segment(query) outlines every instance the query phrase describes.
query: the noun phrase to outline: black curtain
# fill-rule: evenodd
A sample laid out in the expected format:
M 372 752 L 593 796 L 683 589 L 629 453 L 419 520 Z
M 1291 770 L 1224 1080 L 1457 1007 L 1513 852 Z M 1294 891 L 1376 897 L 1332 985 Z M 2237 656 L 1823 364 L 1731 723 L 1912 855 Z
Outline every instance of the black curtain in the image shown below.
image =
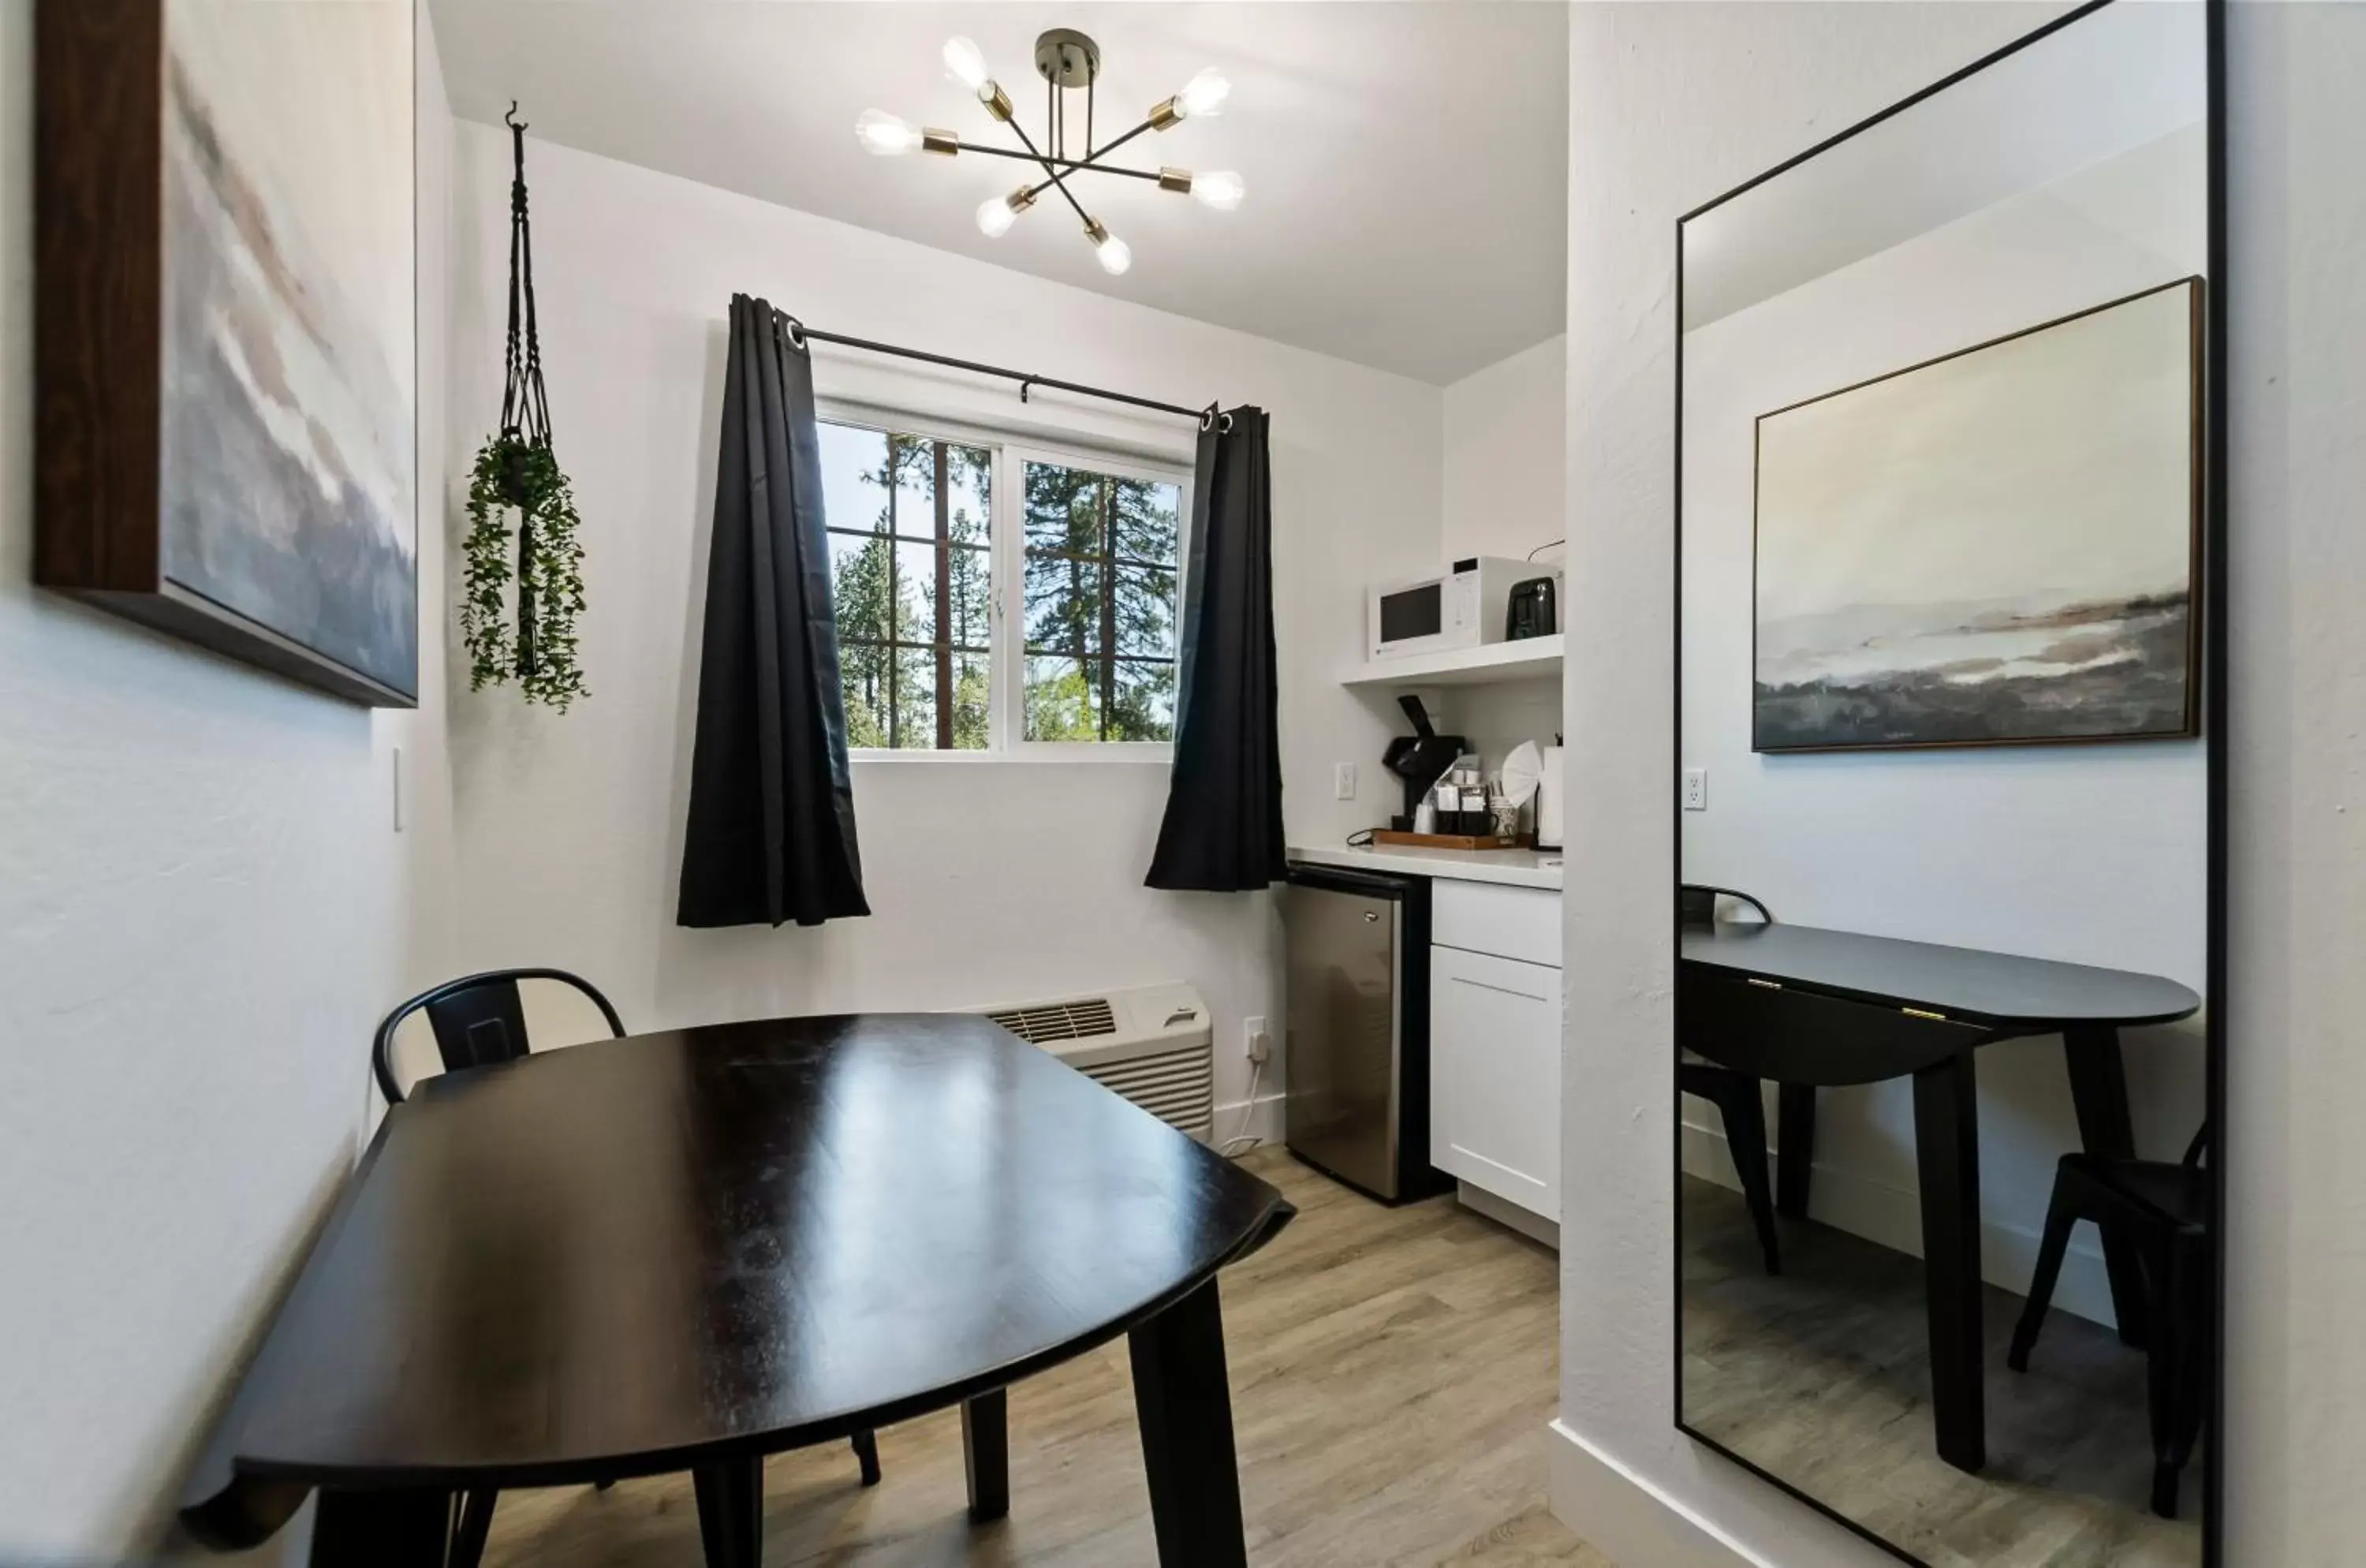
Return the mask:
M 763 300 L 733 297 L 689 809 L 677 919 L 684 927 L 806 924 L 869 913 L 861 878 L 833 610 L 810 360 L 783 317 Z
M 1175 749 L 1169 799 L 1146 885 L 1165 889 L 1233 891 L 1259 888 L 1283 877 L 1285 869 L 1272 599 L 1268 419 L 1264 411 L 1245 405 L 1203 426 L 1198 446 L 1181 635 Z

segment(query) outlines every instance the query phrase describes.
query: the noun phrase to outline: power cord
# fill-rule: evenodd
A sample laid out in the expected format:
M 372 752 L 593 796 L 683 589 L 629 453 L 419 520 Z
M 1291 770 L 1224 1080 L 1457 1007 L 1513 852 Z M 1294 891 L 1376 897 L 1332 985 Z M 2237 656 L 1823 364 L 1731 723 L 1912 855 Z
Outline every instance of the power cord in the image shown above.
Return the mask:
M 1239 1134 L 1219 1145 L 1219 1153 L 1228 1158 L 1261 1144 L 1261 1139 L 1249 1134 L 1248 1129 L 1253 1119 L 1264 1061 L 1258 1060 L 1253 1064 L 1252 1077 L 1242 1111 Z

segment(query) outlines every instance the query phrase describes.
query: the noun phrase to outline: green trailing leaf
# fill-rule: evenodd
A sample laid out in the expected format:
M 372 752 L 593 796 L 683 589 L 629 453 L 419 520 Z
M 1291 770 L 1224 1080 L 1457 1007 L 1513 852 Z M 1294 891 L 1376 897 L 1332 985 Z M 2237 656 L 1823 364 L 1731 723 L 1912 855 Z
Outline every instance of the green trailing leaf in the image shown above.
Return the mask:
M 476 457 L 468 499 L 461 617 L 473 691 L 515 679 L 526 698 L 565 712 L 574 700 L 590 695 L 578 662 L 577 621 L 585 605 L 579 517 L 569 483 L 548 445 L 507 433 L 490 438 Z

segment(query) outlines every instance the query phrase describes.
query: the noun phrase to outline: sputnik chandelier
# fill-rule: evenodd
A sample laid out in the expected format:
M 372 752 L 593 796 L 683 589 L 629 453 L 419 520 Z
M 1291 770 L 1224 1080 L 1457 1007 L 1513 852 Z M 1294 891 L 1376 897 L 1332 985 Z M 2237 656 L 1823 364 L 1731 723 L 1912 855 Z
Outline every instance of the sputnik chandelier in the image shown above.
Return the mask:
M 1212 68 L 1200 71 L 1177 94 L 1152 107 L 1141 124 L 1098 147 L 1093 141 L 1094 85 L 1101 63 L 1098 48 L 1090 38 L 1072 28 L 1053 28 L 1040 35 L 1035 47 L 1035 66 L 1047 84 L 1046 125 L 1041 146 L 1016 118 L 1012 100 L 990 74 L 977 44 L 960 36 L 947 41 L 941 55 L 951 74 L 972 91 L 993 118 L 1012 129 L 1024 151 L 971 143 L 951 130 L 914 126 L 880 109 L 868 109 L 856 120 L 856 136 L 866 150 L 887 157 L 918 150 L 949 156 L 968 152 L 1020 160 L 1038 166 L 1045 177 L 986 201 L 977 209 L 976 222 L 986 237 L 999 237 L 1047 190 L 1056 190 L 1075 211 L 1106 273 L 1123 274 L 1132 265 L 1131 248 L 1087 211 L 1069 186 L 1079 174 L 1108 174 L 1153 182 L 1164 190 L 1188 195 L 1218 210 L 1236 209 L 1245 191 L 1240 176 L 1232 171 L 1195 175 L 1180 168 L 1134 169 L 1105 163 L 1106 157 L 1147 130 L 1166 131 L 1186 118 L 1210 118 L 1220 113 L 1230 92 L 1230 83 Z M 1066 97 L 1072 90 L 1084 93 L 1083 157 L 1068 156 Z

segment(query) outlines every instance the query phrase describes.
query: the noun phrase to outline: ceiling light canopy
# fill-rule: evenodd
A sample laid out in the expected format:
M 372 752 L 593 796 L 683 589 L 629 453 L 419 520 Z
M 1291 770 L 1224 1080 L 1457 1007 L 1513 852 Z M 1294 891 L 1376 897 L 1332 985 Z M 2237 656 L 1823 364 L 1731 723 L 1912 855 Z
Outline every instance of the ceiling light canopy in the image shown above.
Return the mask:
M 973 144 L 951 131 L 918 127 L 876 108 L 865 110 L 855 124 L 856 137 L 867 151 L 884 157 L 920 150 L 949 155 L 965 152 L 1018 159 L 1037 165 L 1044 178 L 980 204 L 975 216 L 979 230 L 988 237 L 1000 237 L 1044 191 L 1056 189 L 1078 218 L 1103 269 L 1114 276 L 1129 270 L 1132 252 L 1081 205 L 1070 184 L 1079 174 L 1109 174 L 1153 182 L 1161 188 L 1190 196 L 1211 209 L 1229 212 L 1239 206 L 1246 191 L 1241 176 L 1231 170 L 1197 175 L 1182 169 L 1135 170 L 1103 161 L 1116 149 L 1148 130 L 1165 131 L 1185 119 L 1221 115 L 1232 90 L 1228 80 L 1212 67 L 1199 72 L 1177 94 L 1153 107 L 1140 124 L 1097 147 L 1093 136 L 1093 93 L 1101 61 L 1098 46 L 1076 29 L 1053 28 L 1038 37 L 1035 67 L 1047 85 L 1045 131 L 1041 145 L 1018 123 L 1011 99 L 993 76 L 981 48 L 968 37 L 951 38 L 941 51 L 946 69 L 996 119 L 1010 126 L 1024 151 Z M 1068 155 L 1068 94 L 1084 93 L 1083 157 Z

